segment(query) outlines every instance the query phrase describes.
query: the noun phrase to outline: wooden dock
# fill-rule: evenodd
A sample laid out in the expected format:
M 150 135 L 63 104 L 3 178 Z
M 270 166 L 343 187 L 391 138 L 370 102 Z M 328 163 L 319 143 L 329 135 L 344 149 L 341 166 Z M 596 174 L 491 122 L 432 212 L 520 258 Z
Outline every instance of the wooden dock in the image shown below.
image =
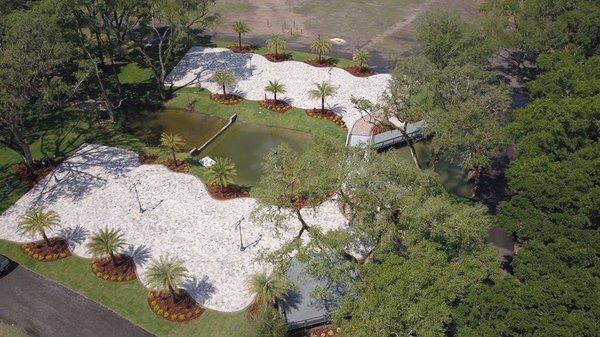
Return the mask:
M 237 114 L 233 114 L 229 119 L 226 125 L 224 126 L 214 135 L 206 142 L 200 147 L 191 149 L 189 152 L 191 156 L 196 156 L 199 154 L 209 145 L 219 136 L 226 130 L 235 122 L 237 118 Z

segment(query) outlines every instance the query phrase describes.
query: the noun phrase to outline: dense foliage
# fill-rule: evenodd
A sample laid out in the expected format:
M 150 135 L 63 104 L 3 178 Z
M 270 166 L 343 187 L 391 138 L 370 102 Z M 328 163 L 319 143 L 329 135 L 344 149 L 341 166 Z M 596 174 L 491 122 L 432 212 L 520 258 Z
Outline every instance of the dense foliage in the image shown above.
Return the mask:
M 554 1 L 505 2 L 504 12 L 515 24 L 516 30 L 511 32 L 515 45 L 538 54 L 537 62 L 542 74 L 528 85 L 533 101 L 525 107 L 512 112 L 509 130 L 515 145 L 516 157 L 507 172 L 510 188 L 517 194 L 502 205 L 496 222 L 514 234 L 519 248 L 511 266 L 512 275 L 492 285 L 480 285 L 479 289 L 458 306 L 457 332 L 461 336 L 596 336 L 600 334 L 600 244 L 599 218 L 600 202 L 600 146 L 598 142 L 600 127 L 600 103 L 598 75 L 598 23 L 600 8 L 591 1 L 572 1 L 565 3 Z

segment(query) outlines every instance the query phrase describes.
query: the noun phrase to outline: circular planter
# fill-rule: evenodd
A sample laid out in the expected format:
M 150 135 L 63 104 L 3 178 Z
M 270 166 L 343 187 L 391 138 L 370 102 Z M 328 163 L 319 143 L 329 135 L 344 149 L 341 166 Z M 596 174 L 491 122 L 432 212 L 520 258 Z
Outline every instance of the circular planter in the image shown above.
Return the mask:
M 367 67 L 352 66 L 344 68 L 342 68 L 357 77 L 367 77 L 375 75 L 375 72 L 371 69 Z
M 71 255 L 69 248 L 68 242 L 61 238 L 50 238 L 49 240 L 54 244 L 50 247 L 45 241 L 41 241 L 29 243 L 21 245 L 21 249 L 25 254 L 29 256 L 35 260 L 42 262 L 46 262 L 55 261 L 60 259 L 65 258 Z
M 204 313 L 205 309 L 200 306 L 187 294 L 182 294 L 183 298 L 177 303 L 175 303 L 171 295 L 160 292 L 155 292 L 153 291 L 149 293 L 147 300 L 151 309 L 156 315 L 173 322 L 188 322 L 199 317 Z
M 242 45 L 241 49 L 239 46 L 230 46 L 229 49 L 235 53 L 239 53 L 243 54 L 248 53 L 252 53 L 252 49 L 251 47 L 246 45 Z
M 219 184 L 205 184 L 206 189 L 209 194 L 213 199 L 218 200 L 227 200 L 239 198 L 243 198 L 250 197 L 249 191 L 240 186 L 236 185 L 231 185 L 223 189 Z
M 135 262 L 129 257 L 118 256 L 118 259 L 121 259 L 118 266 L 113 266 L 111 258 L 103 258 L 94 260 L 91 264 L 91 268 L 94 275 L 101 279 L 112 282 L 124 282 L 137 279 L 137 275 L 135 269 Z
M 188 162 L 187 161 L 181 160 L 173 161 L 172 159 L 168 159 L 170 160 L 167 160 L 163 163 L 166 167 L 172 171 L 180 173 L 189 173 L 190 166 Z
M 292 108 L 292 106 L 282 101 L 278 100 L 275 100 L 269 99 L 267 100 L 263 100 L 259 101 L 259 106 L 273 112 L 282 113 L 284 113 L 288 111 Z
M 243 98 L 239 96 L 231 94 L 224 95 L 222 94 L 216 94 L 214 93 L 209 95 L 210 99 L 218 103 L 228 105 L 235 105 L 241 103 L 243 100 Z
M 316 59 L 312 59 L 304 61 L 306 63 L 312 66 L 317 67 L 335 67 L 337 63 L 337 60 L 333 58 L 325 58 L 321 60 Z
M 277 55 L 273 53 L 269 53 L 264 55 L 264 57 L 268 60 L 272 62 L 279 62 L 288 61 L 293 59 L 292 54 L 288 53 L 278 54 Z
M 310 110 L 306 110 L 306 114 L 311 117 L 318 119 L 323 119 L 332 122 L 345 129 L 347 129 L 347 127 L 345 123 L 341 117 L 330 110 L 327 109 L 323 111 L 324 110 L 318 109 L 308 109 Z

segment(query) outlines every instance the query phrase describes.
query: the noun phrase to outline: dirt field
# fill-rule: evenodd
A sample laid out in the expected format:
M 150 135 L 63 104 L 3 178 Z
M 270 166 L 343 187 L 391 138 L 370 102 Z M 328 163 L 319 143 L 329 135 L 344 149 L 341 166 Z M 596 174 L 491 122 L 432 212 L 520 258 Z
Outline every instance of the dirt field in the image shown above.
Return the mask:
M 223 15 L 223 22 L 211 29 L 212 33 L 229 35 L 233 34 L 231 27 L 234 21 L 241 20 L 249 24 L 252 30 L 250 36 L 263 38 L 275 34 L 287 36 L 289 41 L 307 44 L 318 34 L 332 38 L 340 38 L 346 40 L 346 45 L 338 47 L 350 51 L 359 48 L 366 48 L 387 55 L 401 55 L 408 53 L 416 47 L 414 36 L 414 27 L 418 17 L 430 8 L 439 7 L 447 7 L 457 10 L 467 19 L 478 17 L 478 10 L 482 0 L 315 0 L 217 0 L 216 10 Z

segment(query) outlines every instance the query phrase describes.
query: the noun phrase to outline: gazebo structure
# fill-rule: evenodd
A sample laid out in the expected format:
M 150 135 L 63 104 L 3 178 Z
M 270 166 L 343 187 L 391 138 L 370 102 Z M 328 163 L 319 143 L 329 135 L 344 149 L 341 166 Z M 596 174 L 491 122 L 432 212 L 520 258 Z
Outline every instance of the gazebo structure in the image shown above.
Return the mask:
M 396 129 L 404 126 L 404 123 L 393 117 L 382 123 L 383 115 L 379 118 L 376 113 L 375 116 L 371 115 L 365 115 L 356 121 L 348 133 L 346 143 L 346 147 L 355 146 L 363 144 L 369 144 L 377 149 L 382 148 L 406 141 L 400 131 Z M 407 127 L 407 132 L 410 138 L 418 138 L 422 137 L 421 130 L 424 124 L 423 120 L 413 123 L 409 123 Z M 388 125 L 388 128 L 381 126 Z
M 311 277 L 305 270 L 305 265 L 296 260 L 293 260 L 290 268 L 286 274 L 287 279 L 295 283 L 295 289 L 289 291 L 285 299 L 279 302 L 278 306 L 285 324 L 289 331 L 300 331 L 321 325 L 329 323 L 331 311 L 335 308 L 333 303 L 321 303 L 311 297 L 311 293 L 318 288 L 327 286 L 326 281 Z

